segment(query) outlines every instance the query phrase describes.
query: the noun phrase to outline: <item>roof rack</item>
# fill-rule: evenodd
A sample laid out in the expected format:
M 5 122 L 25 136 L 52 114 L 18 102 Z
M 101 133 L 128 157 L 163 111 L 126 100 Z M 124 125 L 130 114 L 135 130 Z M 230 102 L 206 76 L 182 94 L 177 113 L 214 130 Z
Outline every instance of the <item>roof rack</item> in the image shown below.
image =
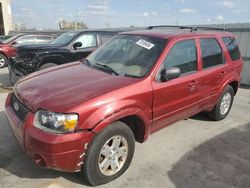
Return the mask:
M 203 30 L 210 30 L 223 31 L 224 32 L 228 30 L 225 28 L 221 28 L 211 27 L 201 26 L 197 26 L 193 28 L 195 29 L 192 31 Z
M 149 26 L 145 29 L 151 30 L 155 28 L 173 28 L 186 29 L 190 29 L 190 32 L 201 30 L 211 30 L 222 31 L 224 32 L 228 30 L 224 28 L 209 27 L 203 26 L 183 26 L 167 25 L 157 25 L 155 26 Z
M 145 29 L 151 30 L 155 28 L 175 28 L 184 29 L 188 29 L 192 30 L 193 28 L 194 27 L 186 26 L 182 26 L 168 25 L 158 25 L 154 26 L 149 26 Z

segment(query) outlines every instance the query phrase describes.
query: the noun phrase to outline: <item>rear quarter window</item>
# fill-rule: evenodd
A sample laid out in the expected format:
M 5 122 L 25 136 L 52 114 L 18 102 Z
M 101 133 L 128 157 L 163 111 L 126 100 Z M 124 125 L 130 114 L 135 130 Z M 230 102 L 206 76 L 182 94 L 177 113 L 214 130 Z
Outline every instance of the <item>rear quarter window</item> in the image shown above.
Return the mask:
M 222 39 L 229 53 L 232 60 L 235 61 L 239 60 L 241 57 L 240 51 L 236 41 L 234 37 L 222 37 Z

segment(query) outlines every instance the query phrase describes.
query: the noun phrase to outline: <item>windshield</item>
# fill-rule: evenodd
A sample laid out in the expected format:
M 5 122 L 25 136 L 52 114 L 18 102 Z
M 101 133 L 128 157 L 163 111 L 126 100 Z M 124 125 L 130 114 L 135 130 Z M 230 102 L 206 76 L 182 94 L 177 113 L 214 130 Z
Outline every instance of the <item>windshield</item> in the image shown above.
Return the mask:
M 89 64 L 97 68 L 103 68 L 107 70 L 112 70 L 111 73 L 115 73 L 117 75 L 121 75 L 133 77 L 139 77 L 137 78 L 143 77 L 149 72 L 157 60 L 165 46 L 167 40 L 158 38 L 142 36 L 132 35 L 118 35 L 110 40 L 110 41 L 106 43 L 99 48 L 90 55 L 89 55 L 87 59 Z
M 54 40 L 51 44 L 64 45 L 66 45 L 70 42 L 75 38 L 75 36 L 79 34 L 79 32 L 75 31 L 71 32 L 68 32 L 60 36 Z
M 16 35 L 14 36 L 13 36 L 3 41 L 2 42 L 6 44 L 11 43 L 15 40 L 21 36 L 23 35 Z

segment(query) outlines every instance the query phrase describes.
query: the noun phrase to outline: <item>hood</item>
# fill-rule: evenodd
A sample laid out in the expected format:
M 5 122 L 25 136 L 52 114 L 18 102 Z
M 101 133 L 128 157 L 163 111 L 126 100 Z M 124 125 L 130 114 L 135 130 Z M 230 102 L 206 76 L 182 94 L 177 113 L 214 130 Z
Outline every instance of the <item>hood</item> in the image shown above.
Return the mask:
M 43 50 L 47 50 L 54 49 L 60 47 L 60 45 L 50 44 L 28 44 L 24 45 L 17 45 L 15 46 L 18 50 L 23 51 L 32 51 Z
M 71 63 L 71 65 L 66 65 L 58 66 L 50 68 L 31 74 L 20 81 L 16 84 L 14 89 L 17 96 L 30 110 L 34 112 L 40 109 L 45 109 L 56 112 L 66 112 L 80 104 L 84 102 L 94 98 L 131 84 L 135 82 L 137 79 L 113 75 L 97 70 L 91 68 L 78 62 L 79 63 Z

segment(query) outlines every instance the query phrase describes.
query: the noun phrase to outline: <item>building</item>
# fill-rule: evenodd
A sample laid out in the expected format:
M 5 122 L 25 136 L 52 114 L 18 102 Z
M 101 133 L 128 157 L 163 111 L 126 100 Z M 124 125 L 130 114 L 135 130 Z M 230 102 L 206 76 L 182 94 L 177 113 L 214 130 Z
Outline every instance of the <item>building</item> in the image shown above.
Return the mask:
M 59 26 L 60 30 L 77 30 L 88 29 L 87 25 L 82 22 L 70 21 L 60 20 L 59 22 Z
M 10 3 L 11 5 L 11 0 L 0 0 L 0 35 L 8 35 L 9 31 L 13 29 L 12 20 L 11 6 Z

